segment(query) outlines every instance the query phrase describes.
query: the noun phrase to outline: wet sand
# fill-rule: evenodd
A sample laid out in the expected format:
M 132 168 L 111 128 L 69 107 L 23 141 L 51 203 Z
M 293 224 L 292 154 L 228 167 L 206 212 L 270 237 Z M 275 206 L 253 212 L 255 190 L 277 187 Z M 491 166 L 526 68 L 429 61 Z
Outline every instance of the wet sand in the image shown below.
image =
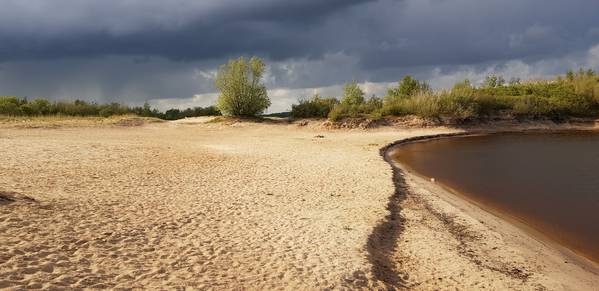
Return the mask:
M 10 198 L 0 202 L 0 289 L 107 288 L 277 289 L 374 288 L 449 289 L 590 289 L 599 283 L 596 271 L 571 263 L 564 263 L 566 256 L 507 223 L 456 197 L 446 193 L 436 185 L 392 167 L 381 158 L 379 150 L 391 142 L 409 137 L 462 131 L 449 128 L 411 128 L 385 127 L 374 130 L 327 130 L 319 120 L 304 125 L 277 123 L 204 123 L 207 119 L 192 119 L 175 122 L 130 126 L 66 127 L 27 129 L 8 127 L 0 128 L 0 195 Z M 533 124 L 526 127 L 552 127 L 547 124 Z

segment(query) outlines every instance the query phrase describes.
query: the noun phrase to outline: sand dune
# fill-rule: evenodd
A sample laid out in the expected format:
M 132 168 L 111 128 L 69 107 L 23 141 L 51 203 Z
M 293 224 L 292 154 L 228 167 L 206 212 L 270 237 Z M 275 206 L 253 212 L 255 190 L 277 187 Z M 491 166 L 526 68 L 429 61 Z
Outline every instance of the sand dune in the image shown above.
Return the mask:
M 565 269 L 552 260 L 562 260 L 561 255 L 548 247 L 535 250 L 534 239 L 514 230 L 481 223 L 479 219 L 498 220 L 490 217 L 473 218 L 472 213 L 442 199 L 443 195 L 415 177 L 405 175 L 406 188 L 396 197 L 391 167 L 379 156 L 379 149 L 390 142 L 411 136 L 455 132 L 447 128 L 413 129 L 384 128 L 376 130 L 328 130 L 311 125 L 238 123 L 226 125 L 189 120 L 132 127 L 26 129 L 10 128 L 0 129 L 0 191 L 13 199 L 0 203 L 0 288 L 54 288 L 229 289 L 267 289 L 386 288 L 409 287 L 414 289 L 449 288 L 580 289 L 599 284 L 597 275 L 572 263 Z M 511 236 L 518 236 L 530 246 L 517 243 Z

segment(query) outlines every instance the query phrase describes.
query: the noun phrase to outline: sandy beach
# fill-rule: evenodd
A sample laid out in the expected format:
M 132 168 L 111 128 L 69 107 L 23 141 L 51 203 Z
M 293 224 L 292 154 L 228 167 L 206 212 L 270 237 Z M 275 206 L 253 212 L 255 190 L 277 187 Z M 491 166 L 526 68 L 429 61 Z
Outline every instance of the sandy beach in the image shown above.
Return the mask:
M 393 289 L 592 290 L 599 285 L 599 269 L 594 263 L 587 262 L 419 176 L 391 165 L 381 155 L 381 148 L 399 140 L 419 136 L 465 132 L 457 128 L 385 126 L 373 129 L 330 129 L 321 122 L 213 123 L 206 117 L 171 122 L 27 128 L 4 123 L 0 127 L 0 289 L 176 289 L 311 290 L 334 289 Z M 563 129 L 594 126 L 535 124 L 485 126 L 484 130 Z

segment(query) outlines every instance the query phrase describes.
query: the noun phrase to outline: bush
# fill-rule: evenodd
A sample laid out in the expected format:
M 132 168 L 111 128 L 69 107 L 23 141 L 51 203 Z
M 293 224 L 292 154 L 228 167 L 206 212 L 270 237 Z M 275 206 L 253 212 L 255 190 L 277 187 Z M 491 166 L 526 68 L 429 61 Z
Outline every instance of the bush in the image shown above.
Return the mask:
M 334 107 L 330 112 L 328 115 L 328 119 L 332 121 L 338 121 L 351 115 L 350 110 L 351 105 L 347 105 L 339 104 L 339 105 Z
M 537 96 L 524 96 L 524 97 L 516 99 L 513 105 L 513 111 L 516 116 L 523 117 L 531 118 L 552 117 L 556 117 L 560 115 L 557 104 L 553 104 L 550 99 Z
M 409 97 L 418 95 L 431 93 L 430 87 L 428 83 L 424 81 L 420 81 L 414 78 L 409 75 L 407 75 L 398 83 L 398 87 L 392 87 L 388 89 L 387 95 L 390 97 L 408 98 Z
M 188 117 L 214 115 L 221 115 L 216 106 L 188 108 L 184 110 L 174 109 L 168 110 L 164 113 L 150 107 L 150 105 L 146 102 L 143 107 L 131 107 L 114 102 L 107 104 L 90 103 L 82 100 L 68 101 L 57 101 L 51 102 L 44 98 L 39 98 L 29 102 L 27 99 L 10 96 L 0 96 L 0 115 L 17 116 L 33 116 L 54 115 L 77 116 L 98 116 L 107 117 L 115 115 L 136 114 L 140 116 L 174 120 Z
M 504 79 L 499 76 L 489 76 L 482 88 L 476 88 L 467 80 L 455 84 L 452 90 L 434 93 L 421 93 L 414 96 L 409 96 L 405 94 L 390 94 L 400 89 L 392 89 L 384 101 L 382 115 L 404 115 L 413 114 L 426 118 L 446 118 L 459 122 L 496 115 L 514 115 L 521 118 L 548 118 L 556 120 L 561 120 L 570 117 L 599 117 L 599 77 L 592 71 L 581 71 L 577 73 L 569 73 L 564 77 L 559 77 L 555 80 L 547 81 L 521 82 L 515 79 L 506 85 Z M 414 79 L 406 81 L 414 87 Z
M 357 117 L 373 119 L 374 120 L 382 118 L 381 109 L 383 106 L 383 100 L 373 95 L 372 97 L 367 100 L 364 99 L 364 93 L 358 85 L 356 81 L 353 81 L 344 85 L 344 95 L 340 103 L 333 108 L 328 115 L 328 118 L 333 121 L 337 121 L 346 118 L 357 118 Z
M 5 115 L 14 116 L 23 114 L 20 108 L 23 102 L 21 99 L 13 96 L 0 96 L 0 114 Z
M 484 87 L 489 88 L 495 88 L 504 86 L 505 82 L 505 80 L 502 76 L 490 75 L 486 77 L 484 83 Z
M 292 105 L 291 116 L 295 118 L 306 118 L 315 117 L 326 118 L 334 107 L 340 102 L 334 97 L 322 98 L 318 94 L 307 100 L 300 100 L 298 104 Z
M 131 109 L 122 105 L 118 103 L 113 102 L 113 103 L 102 105 L 97 105 L 98 109 L 98 114 L 103 117 L 107 117 L 115 115 L 123 115 L 131 112 Z
M 233 116 L 256 116 L 263 113 L 269 107 L 271 103 L 264 85 L 259 84 L 265 69 L 265 66 L 261 59 L 254 57 L 247 61 L 243 56 L 236 60 L 230 60 L 227 65 L 222 65 L 219 70 L 216 81 L 216 86 L 221 92 L 216 105 L 223 114 Z
M 345 118 L 355 118 L 362 117 L 360 118 L 379 119 L 383 117 L 381 115 L 382 101 L 380 98 L 373 96 L 365 102 L 358 104 L 351 104 L 342 102 L 333 108 L 333 110 L 329 113 L 328 118 L 332 121 L 337 121 L 341 120 Z
M 51 108 L 51 104 L 49 100 L 42 98 L 38 98 L 31 102 L 31 106 L 32 106 L 37 115 L 46 115 L 50 113 Z
M 364 103 L 364 93 L 359 86 L 356 80 L 353 81 L 345 84 L 343 89 L 344 93 L 341 103 L 342 105 L 347 106 L 359 105 L 363 103 Z

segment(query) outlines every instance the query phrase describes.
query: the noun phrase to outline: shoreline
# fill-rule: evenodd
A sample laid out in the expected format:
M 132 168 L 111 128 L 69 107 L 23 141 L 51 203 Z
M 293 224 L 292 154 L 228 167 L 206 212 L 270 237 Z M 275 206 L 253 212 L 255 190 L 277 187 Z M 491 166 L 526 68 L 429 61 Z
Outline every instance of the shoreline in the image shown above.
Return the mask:
M 443 183 L 430 181 L 430 178 L 421 174 L 391 157 L 396 148 L 409 144 L 447 138 L 459 138 L 472 136 L 513 133 L 558 133 L 580 131 L 580 132 L 599 131 L 597 127 L 585 128 L 576 128 L 558 128 L 554 129 L 536 128 L 488 130 L 482 129 L 460 132 L 411 137 L 393 142 L 380 149 L 380 153 L 384 160 L 392 166 L 394 172 L 398 172 L 406 178 L 416 181 L 419 187 L 425 185 L 435 190 L 433 194 L 458 208 L 468 215 L 488 224 L 493 221 L 497 224 L 504 224 L 516 230 L 511 229 L 506 233 L 511 236 L 520 232 L 526 235 L 525 240 L 534 241 L 546 246 L 554 252 L 552 256 L 556 255 L 568 263 L 572 263 L 586 272 L 599 276 L 599 264 L 587 257 L 582 253 L 569 248 L 557 240 L 527 224 L 524 220 L 514 216 L 508 212 L 497 208 L 483 201 L 479 201 Z M 396 184 L 396 188 L 406 186 Z M 407 188 L 416 188 L 412 185 Z

